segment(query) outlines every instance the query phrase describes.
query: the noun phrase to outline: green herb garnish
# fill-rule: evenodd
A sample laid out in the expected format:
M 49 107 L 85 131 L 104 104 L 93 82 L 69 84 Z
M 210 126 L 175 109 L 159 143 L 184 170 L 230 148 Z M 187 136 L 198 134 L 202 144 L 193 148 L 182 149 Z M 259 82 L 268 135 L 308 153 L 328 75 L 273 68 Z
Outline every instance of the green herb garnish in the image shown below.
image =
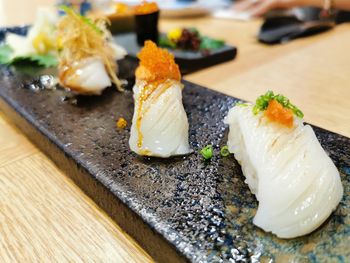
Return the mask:
M 60 5 L 59 8 L 66 13 L 69 14 L 73 15 L 81 19 L 83 22 L 89 26 L 98 33 L 101 34 L 105 33 L 94 23 L 93 22 L 90 18 L 83 16 L 77 13 L 71 8 L 65 5 Z
M 200 49 L 213 50 L 223 47 L 225 43 L 223 40 L 214 39 L 209 37 L 203 36 L 201 36 L 201 40 Z
M 207 160 L 208 160 L 212 158 L 213 154 L 213 146 L 211 145 L 207 145 L 207 146 L 200 150 L 200 152 L 206 161 Z
M 32 54 L 25 56 L 21 56 L 12 58 L 11 55 L 13 51 L 9 45 L 3 45 L 1 46 L 0 47 L 0 64 L 13 64 L 29 62 L 35 63 L 38 66 L 46 67 L 50 67 L 57 66 L 58 62 L 57 58 L 55 55 L 51 54 L 39 55 L 41 54 Z
M 226 157 L 226 156 L 230 155 L 230 153 L 228 147 L 229 146 L 223 146 L 220 151 L 220 153 L 222 157 Z
M 191 28 L 187 28 L 187 30 L 195 34 L 200 35 L 200 34 L 198 29 L 194 27 L 189 27 Z
M 0 64 L 9 64 L 11 60 L 11 55 L 13 51 L 12 50 L 9 45 L 1 45 L 0 48 Z
M 176 34 L 175 38 L 169 37 L 169 32 L 170 35 L 180 29 L 174 29 L 174 31 L 169 31 L 168 35 L 164 35 L 159 38 L 158 44 L 159 46 L 174 49 L 178 48 L 184 50 L 199 51 L 203 51 L 207 52 L 213 50 L 218 49 L 224 46 L 225 42 L 222 40 L 216 39 L 201 35 L 199 31 L 193 27 L 188 28 L 182 28 L 181 31 L 181 35 Z
M 56 56 L 52 54 L 38 55 L 40 54 L 35 54 L 24 57 L 16 57 L 13 61 L 12 63 L 22 62 L 24 60 L 29 60 L 29 61 L 37 63 L 38 66 L 42 66 L 47 68 L 49 67 L 53 67 L 58 65 L 58 60 Z
M 236 106 L 242 107 L 246 107 L 249 105 L 246 103 L 241 102 L 237 102 L 233 105 Z
M 253 112 L 255 115 L 262 111 L 266 110 L 268 106 L 270 101 L 274 99 L 275 100 L 280 103 L 283 107 L 290 109 L 297 117 L 302 118 L 303 118 L 304 115 L 302 111 L 295 106 L 296 105 L 291 104 L 288 98 L 280 94 L 275 95 L 272 91 L 268 91 L 263 95 L 259 96 L 256 101 L 256 103 L 253 108 Z
M 159 41 L 158 45 L 164 47 L 172 48 L 176 48 L 176 43 L 175 43 L 168 38 L 168 37 L 164 35 L 165 36 L 161 36 L 159 39 Z

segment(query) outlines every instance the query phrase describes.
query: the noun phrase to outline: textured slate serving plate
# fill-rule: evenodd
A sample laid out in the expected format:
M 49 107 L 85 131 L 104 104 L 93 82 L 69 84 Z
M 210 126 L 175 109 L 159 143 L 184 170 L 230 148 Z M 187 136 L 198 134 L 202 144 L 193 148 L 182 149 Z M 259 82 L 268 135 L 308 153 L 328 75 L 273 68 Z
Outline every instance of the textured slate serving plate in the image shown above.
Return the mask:
M 180 71 L 184 74 L 192 72 L 221 63 L 226 62 L 232 60 L 236 57 L 237 53 L 237 48 L 233 46 L 226 45 L 221 48 L 211 51 L 210 54 L 204 55 L 200 51 L 195 52 L 191 51 L 175 50 L 170 50 L 174 55 L 176 63 L 180 66 Z M 125 33 L 113 36 L 117 43 L 125 47 L 130 57 L 136 59 L 141 47 L 137 44 L 136 37 L 135 33 Z
M 251 223 L 258 203 L 245 184 L 240 167 L 232 156 L 224 158 L 218 156 L 219 148 L 227 143 L 227 129 L 221 121 L 236 99 L 207 89 L 185 81 L 184 103 L 190 124 L 190 140 L 194 153 L 188 156 L 163 160 L 139 157 L 130 152 L 128 145 L 129 131 L 133 110 L 132 92 L 128 90 L 124 93 L 119 93 L 112 88 L 107 90 L 99 97 L 79 98 L 65 101 L 66 92 L 62 90 L 39 90 L 28 89 L 40 72 L 7 68 L 0 65 L 0 107 L 6 114 L 35 143 L 100 206 L 123 228 L 130 234 L 159 262 L 236 262 L 280 261 L 310 262 L 350 262 L 350 155 L 350 139 L 315 127 L 318 138 L 339 169 L 345 192 L 343 199 L 334 214 L 316 231 L 305 237 L 289 240 L 282 240 L 260 230 Z M 197 151 L 210 142 L 215 146 L 215 157 L 209 162 L 204 162 Z M 126 60 L 121 63 L 121 74 L 128 78 L 135 65 Z M 114 126 L 118 117 L 125 117 L 129 124 L 127 129 L 121 131 Z

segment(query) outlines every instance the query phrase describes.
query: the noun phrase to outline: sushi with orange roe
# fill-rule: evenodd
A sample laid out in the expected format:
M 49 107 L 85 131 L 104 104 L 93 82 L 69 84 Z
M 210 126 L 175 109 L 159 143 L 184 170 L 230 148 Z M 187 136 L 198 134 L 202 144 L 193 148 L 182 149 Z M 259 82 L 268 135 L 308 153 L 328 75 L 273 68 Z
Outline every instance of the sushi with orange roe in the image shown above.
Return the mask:
M 182 92 L 183 86 L 180 81 L 181 77 L 178 65 L 175 63 L 173 55 L 166 50 L 158 48 L 152 41 L 146 41 L 144 46 L 138 55 L 140 63 L 135 73 L 136 77 L 136 82 L 133 88 L 135 105 L 129 142 L 131 150 L 140 155 L 166 158 L 172 156 L 189 154 L 190 150 L 188 139 L 188 132 L 189 126 L 187 116 L 182 103 Z
M 281 238 L 294 238 L 310 233 L 322 225 L 337 207 L 343 195 L 343 188 L 338 170 L 319 142 L 311 126 L 303 124 L 303 113 L 283 95 L 275 95 L 271 90 L 257 99 L 255 105 L 249 104 L 238 104 L 231 109 L 224 122 L 229 125 L 230 131 L 228 137 L 228 150 L 233 153 L 240 164 L 248 186 L 259 202 L 259 205 L 253 223 L 267 232 L 271 232 Z

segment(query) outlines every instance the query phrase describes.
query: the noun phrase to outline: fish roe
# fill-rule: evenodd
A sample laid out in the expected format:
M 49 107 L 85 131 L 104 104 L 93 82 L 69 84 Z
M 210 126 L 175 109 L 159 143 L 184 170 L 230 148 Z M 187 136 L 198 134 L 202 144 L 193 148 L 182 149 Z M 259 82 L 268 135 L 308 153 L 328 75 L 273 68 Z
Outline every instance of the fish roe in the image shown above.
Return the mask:
M 121 15 L 130 14 L 132 13 L 132 9 L 126 4 L 122 3 L 116 3 L 114 6 L 115 12 L 116 14 Z
M 273 99 L 269 103 L 267 108 L 264 113 L 267 118 L 271 121 L 276 122 L 282 125 L 286 126 L 290 128 L 293 127 L 293 111 L 290 109 L 286 108 L 281 104 L 277 101 Z
M 116 124 L 117 127 L 121 129 L 123 129 L 127 126 L 127 122 L 124 118 L 120 117 L 122 118 L 119 118 Z
M 158 7 L 157 3 L 153 2 L 149 2 L 143 1 L 142 3 L 136 6 L 135 5 L 134 12 L 137 15 L 139 15 L 149 14 L 159 11 L 159 7 Z
M 157 46 L 153 41 L 147 40 L 144 46 L 138 54 L 138 57 L 140 61 L 139 67 L 136 70 L 135 74 L 137 79 L 141 79 L 149 82 L 160 81 L 164 81 L 168 79 L 180 80 L 181 76 L 179 68 L 177 64 L 175 63 L 174 56 L 165 49 L 159 48 Z

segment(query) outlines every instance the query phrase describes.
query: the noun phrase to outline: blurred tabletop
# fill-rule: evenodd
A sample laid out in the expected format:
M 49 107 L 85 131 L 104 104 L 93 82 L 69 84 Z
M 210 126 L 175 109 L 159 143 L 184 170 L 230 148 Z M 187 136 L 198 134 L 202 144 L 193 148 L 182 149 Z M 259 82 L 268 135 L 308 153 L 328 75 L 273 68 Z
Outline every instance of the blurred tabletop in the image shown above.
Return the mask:
M 153 261 L 142 248 L 102 211 L 67 177 L 42 153 L 0 112 L 0 257 L 3 262 L 61 261 L 78 262 L 149 262 Z M 210 36 L 220 38 L 238 47 L 238 57 L 233 61 L 218 65 L 186 76 L 185 79 L 239 98 L 252 101 L 259 95 L 270 89 L 287 96 L 304 111 L 306 121 L 316 125 L 341 134 L 350 137 L 350 25 L 344 24 L 331 31 L 315 36 L 294 41 L 285 45 L 267 46 L 258 43 L 255 38 L 261 21 L 240 22 L 207 18 L 176 20 L 161 20 L 161 30 L 165 31 L 177 26 L 193 26 Z M 0 0 L 0 26 L 7 26 L 31 23 L 35 16 L 35 10 L 38 5 L 54 5 L 54 0 Z

